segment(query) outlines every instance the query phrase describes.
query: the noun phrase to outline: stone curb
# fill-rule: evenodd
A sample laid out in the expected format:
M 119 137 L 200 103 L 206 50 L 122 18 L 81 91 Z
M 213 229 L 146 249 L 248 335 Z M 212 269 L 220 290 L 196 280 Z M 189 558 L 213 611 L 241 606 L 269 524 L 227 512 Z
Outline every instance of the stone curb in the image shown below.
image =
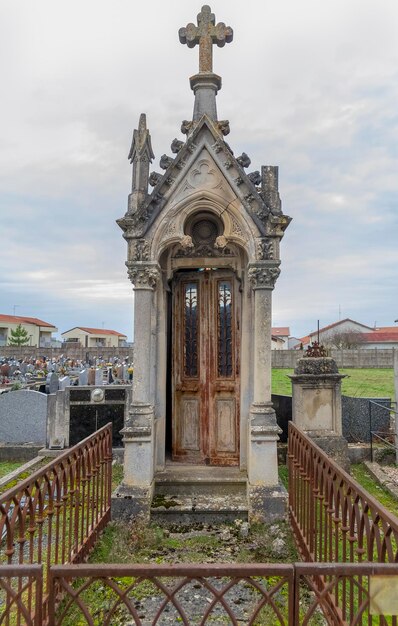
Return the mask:
M 383 486 L 392 496 L 398 500 L 398 485 L 389 478 L 382 468 L 378 463 L 368 461 L 364 461 L 365 466 L 373 478 Z
M 22 473 L 31 469 L 35 465 L 42 461 L 44 457 L 37 456 L 32 459 L 11 472 L 4 476 L 0 480 L 0 488 L 4 486 L 4 485 L 18 477 Z

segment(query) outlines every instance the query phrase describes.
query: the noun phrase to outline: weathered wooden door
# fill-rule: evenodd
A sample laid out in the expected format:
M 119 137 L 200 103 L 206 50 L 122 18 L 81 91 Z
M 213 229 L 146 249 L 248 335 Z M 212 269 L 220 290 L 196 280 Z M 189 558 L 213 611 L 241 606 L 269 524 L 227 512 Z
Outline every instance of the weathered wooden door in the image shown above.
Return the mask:
M 173 449 L 172 460 L 215 465 L 239 465 L 239 393 L 240 299 L 239 285 L 233 272 L 228 270 L 200 270 L 191 272 L 178 272 L 173 282 L 173 357 L 172 361 L 173 399 Z

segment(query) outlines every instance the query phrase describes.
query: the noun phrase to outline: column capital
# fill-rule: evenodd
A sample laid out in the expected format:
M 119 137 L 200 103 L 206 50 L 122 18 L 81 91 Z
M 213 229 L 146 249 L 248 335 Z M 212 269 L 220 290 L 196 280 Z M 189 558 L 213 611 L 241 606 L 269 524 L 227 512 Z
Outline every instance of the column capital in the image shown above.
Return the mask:
M 253 289 L 273 289 L 275 285 L 276 281 L 280 274 L 279 262 L 272 261 L 272 263 L 268 262 L 264 262 L 250 263 L 248 266 L 248 276 Z
M 161 275 L 160 269 L 158 263 L 148 263 L 127 261 L 126 263 L 129 279 L 133 284 L 135 290 L 154 290 L 156 287 Z

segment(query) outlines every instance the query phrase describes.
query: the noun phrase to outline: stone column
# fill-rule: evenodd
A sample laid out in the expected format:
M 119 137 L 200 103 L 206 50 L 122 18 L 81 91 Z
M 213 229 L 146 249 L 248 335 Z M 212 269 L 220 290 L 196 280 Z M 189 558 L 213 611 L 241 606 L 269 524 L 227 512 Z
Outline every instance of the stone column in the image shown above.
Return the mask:
M 154 263 L 134 262 L 127 262 L 129 277 L 134 286 L 134 369 L 132 399 L 127 420 L 122 431 L 124 444 L 124 474 L 123 481 L 113 499 L 112 508 L 114 517 L 127 517 L 139 513 L 149 514 L 149 510 L 153 491 L 154 467 L 154 408 L 151 397 L 152 347 L 152 312 L 154 291 L 160 275 L 158 265 Z
M 253 397 L 250 409 L 248 475 L 251 505 L 256 514 L 262 516 L 265 521 L 270 521 L 284 516 L 286 501 L 285 495 L 280 492 L 278 482 L 277 442 L 281 431 L 276 422 L 276 417 L 271 400 L 271 334 L 272 312 L 272 291 L 280 271 L 277 262 L 266 261 L 249 264 L 249 278 L 252 286 L 254 299 L 254 317 L 253 332 L 254 336 L 253 365 Z

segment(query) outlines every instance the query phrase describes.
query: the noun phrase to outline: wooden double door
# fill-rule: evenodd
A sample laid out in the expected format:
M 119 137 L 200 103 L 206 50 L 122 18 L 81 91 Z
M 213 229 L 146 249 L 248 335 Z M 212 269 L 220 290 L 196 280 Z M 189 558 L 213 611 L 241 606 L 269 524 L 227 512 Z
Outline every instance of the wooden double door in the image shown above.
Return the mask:
M 181 271 L 176 274 L 173 283 L 172 412 L 172 458 L 176 461 L 215 465 L 239 465 L 239 411 L 240 297 L 239 284 L 233 272 L 228 270 L 205 270 Z

